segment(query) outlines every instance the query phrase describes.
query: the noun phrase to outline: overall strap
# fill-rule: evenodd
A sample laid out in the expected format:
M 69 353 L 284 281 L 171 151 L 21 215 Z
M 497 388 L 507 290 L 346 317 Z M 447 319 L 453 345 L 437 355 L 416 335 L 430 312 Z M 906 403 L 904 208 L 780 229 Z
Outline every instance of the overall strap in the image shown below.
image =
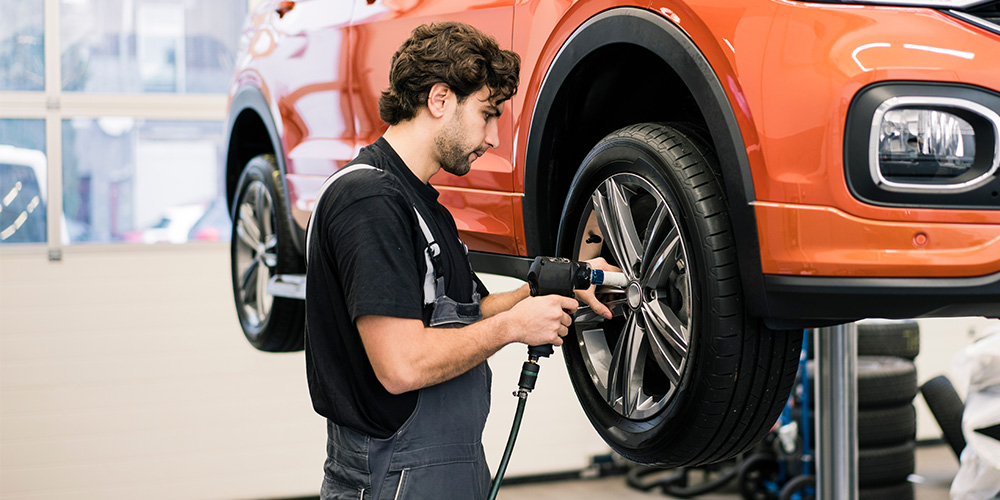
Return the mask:
M 415 213 L 422 233 L 426 242 L 425 254 L 426 270 L 423 286 L 425 306 L 434 303 L 439 291 L 443 294 L 443 274 L 441 258 L 441 250 L 439 245 L 434 238 L 427 223 L 414 204 L 413 208 Z
M 355 164 L 342 168 L 328 178 L 321 187 L 317 195 L 314 206 L 314 210 L 310 215 L 307 225 L 306 240 L 306 249 L 305 253 L 307 265 L 311 238 L 313 230 L 313 224 L 315 217 L 315 208 L 318 208 L 322 197 L 333 183 L 348 173 L 365 169 L 381 170 L 373 166 L 365 164 Z

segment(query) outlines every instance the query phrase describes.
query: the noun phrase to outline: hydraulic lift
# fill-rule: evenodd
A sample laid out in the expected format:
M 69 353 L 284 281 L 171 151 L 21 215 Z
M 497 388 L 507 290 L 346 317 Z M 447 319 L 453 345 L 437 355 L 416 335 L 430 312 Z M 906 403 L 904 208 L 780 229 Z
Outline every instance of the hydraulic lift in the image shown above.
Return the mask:
M 815 379 L 817 439 L 816 452 L 817 500 L 858 500 L 858 486 L 857 373 L 857 332 L 855 323 L 813 329 L 817 373 Z

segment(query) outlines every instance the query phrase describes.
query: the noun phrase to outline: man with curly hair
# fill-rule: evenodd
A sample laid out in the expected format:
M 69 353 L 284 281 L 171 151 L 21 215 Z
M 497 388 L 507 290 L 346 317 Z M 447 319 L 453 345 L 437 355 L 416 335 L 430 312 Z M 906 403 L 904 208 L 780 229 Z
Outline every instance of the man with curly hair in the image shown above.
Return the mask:
M 321 493 L 322 499 L 389 498 L 477 499 L 487 495 L 491 478 L 480 440 L 489 409 L 491 374 L 485 359 L 509 343 L 562 345 L 578 301 L 560 296 L 529 297 L 527 286 L 505 293 L 489 294 L 472 269 L 452 216 L 439 202 L 429 179 L 440 170 L 463 176 L 478 157 L 499 145 L 498 118 L 517 89 L 520 57 L 473 27 L 457 23 L 439 23 L 417 27 L 392 58 L 389 85 L 379 99 L 380 116 L 389 125 L 382 138 L 362 149 L 358 157 L 335 174 L 325 184 L 309 224 L 308 241 L 306 358 L 308 379 L 314 409 L 328 420 L 328 455 Z M 596 311 L 610 317 L 610 311 L 589 291 L 579 297 Z

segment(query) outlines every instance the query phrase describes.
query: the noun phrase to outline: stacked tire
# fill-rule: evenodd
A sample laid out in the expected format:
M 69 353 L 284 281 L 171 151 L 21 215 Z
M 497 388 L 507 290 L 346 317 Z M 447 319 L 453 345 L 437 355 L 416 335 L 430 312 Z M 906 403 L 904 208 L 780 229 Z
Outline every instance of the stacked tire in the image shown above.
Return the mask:
M 877 499 L 913 500 L 913 486 L 906 478 L 915 471 L 916 415 L 913 400 L 918 391 L 916 370 L 913 360 L 919 352 L 919 326 L 915 320 L 892 321 L 882 320 L 868 320 L 857 323 L 858 360 L 857 365 L 858 391 L 858 470 L 859 496 L 860 500 Z

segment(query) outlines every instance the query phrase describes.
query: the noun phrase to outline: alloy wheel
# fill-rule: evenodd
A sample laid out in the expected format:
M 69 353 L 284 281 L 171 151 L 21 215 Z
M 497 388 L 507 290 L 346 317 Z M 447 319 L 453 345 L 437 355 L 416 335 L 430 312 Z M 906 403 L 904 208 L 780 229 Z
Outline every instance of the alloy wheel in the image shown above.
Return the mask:
M 269 278 L 274 275 L 278 260 L 277 253 L 278 238 L 275 232 L 274 206 L 272 198 L 263 182 L 255 181 L 247 186 L 236 210 L 235 234 L 237 238 L 235 252 L 235 268 L 237 279 L 237 304 L 248 326 L 258 330 L 266 323 L 274 298 L 266 291 Z
M 583 215 L 586 222 L 579 237 L 578 258 L 587 259 L 602 255 L 612 264 L 620 267 L 630 282 L 625 290 L 598 290 L 614 313 L 613 319 L 606 319 L 583 307 L 576 314 L 575 321 L 579 348 L 593 384 L 611 408 L 623 417 L 639 420 L 650 417 L 663 409 L 681 385 L 691 349 L 691 277 L 685 270 L 688 258 L 675 214 L 660 193 L 645 179 L 632 173 L 625 172 L 612 175 L 598 185 Z

